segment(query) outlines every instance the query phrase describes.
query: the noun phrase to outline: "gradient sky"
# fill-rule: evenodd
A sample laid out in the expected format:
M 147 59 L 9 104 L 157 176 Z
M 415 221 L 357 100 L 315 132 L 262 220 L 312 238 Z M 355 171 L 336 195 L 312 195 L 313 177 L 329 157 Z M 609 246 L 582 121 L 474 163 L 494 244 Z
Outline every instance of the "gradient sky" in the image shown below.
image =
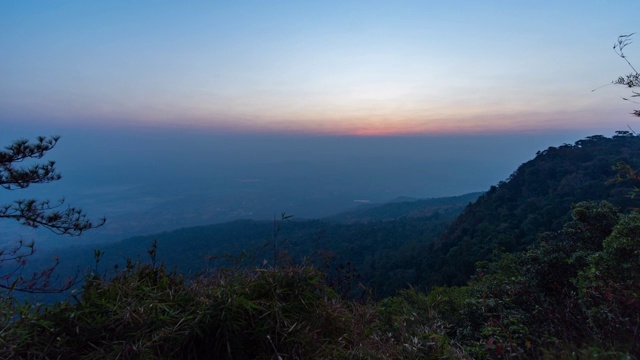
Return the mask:
M 585 129 L 621 129 L 631 122 L 632 105 L 621 100 L 628 90 L 611 86 L 590 92 L 630 70 L 611 48 L 618 35 L 638 31 L 639 1 L 521 1 L 339 1 L 221 1 L 199 2 L 155 1 L 0 1 L 0 121 L 93 126 L 124 126 L 201 128 L 238 132 L 279 132 L 362 135 L 527 132 Z M 640 45 L 632 44 L 626 53 L 640 64 Z

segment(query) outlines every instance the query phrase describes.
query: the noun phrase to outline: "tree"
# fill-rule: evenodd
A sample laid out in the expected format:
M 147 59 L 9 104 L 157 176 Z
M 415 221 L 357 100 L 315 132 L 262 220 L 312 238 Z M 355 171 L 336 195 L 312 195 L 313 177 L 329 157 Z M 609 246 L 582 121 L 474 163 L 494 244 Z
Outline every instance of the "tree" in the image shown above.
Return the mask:
M 624 76 L 620 76 L 615 80 L 612 83 L 616 85 L 622 85 L 632 89 L 640 87 L 640 75 L 634 66 L 627 58 L 624 52 L 625 47 L 632 43 L 632 37 L 635 33 L 624 35 L 620 35 L 613 48 L 617 55 L 621 57 L 628 65 L 632 71 Z M 635 169 L 625 162 L 620 162 L 613 166 L 618 172 L 615 178 L 610 181 L 612 182 L 616 182 L 628 179 L 636 182 L 640 182 L 640 174 L 637 169 Z M 631 193 L 631 197 L 636 197 L 640 192 L 640 188 L 635 187 Z M 630 128 L 631 132 L 616 132 L 620 135 L 638 135 Z M 640 97 L 640 91 L 632 90 L 631 98 Z M 635 116 L 640 117 L 640 109 L 636 109 L 631 113 Z M 629 98 L 623 98 L 623 100 L 632 102 L 638 105 L 638 102 Z
M 17 140 L 0 152 L 0 186 L 6 190 L 13 191 L 27 188 L 32 185 L 48 183 L 59 180 L 61 176 L 56 170 L 54 161 L 39 162 L 58 142 L 59 136 L 46 137 L 40 136 L 32 143 L 24 139 Z M 56 202 L 50 200 L 20 199 L 4 205 L 0 205 L 0 219 L 12 219 L 28 227 L 35 228 L 41 227 L 59 235 L 78 236 L 87 230 L 102 226 L 107 219 L 103 218 L 95 222 L 91 221 L 81 209 L 65 205 L 65 200 L 61 199 Z M 0 287 L 8 290 L 32 293 L 55 293 L 67 290 L 77 282 L 77 275 L 60 284 L 54 273 L 59 261 L 54 259 L 54 264 L 39 272 L 27 274 L 25 268 L 28 257 L 35 253 L 34 243 L 19 240 L 14 247 L 0 249 Z M 36 163 L 26 164 L 32 160 Z

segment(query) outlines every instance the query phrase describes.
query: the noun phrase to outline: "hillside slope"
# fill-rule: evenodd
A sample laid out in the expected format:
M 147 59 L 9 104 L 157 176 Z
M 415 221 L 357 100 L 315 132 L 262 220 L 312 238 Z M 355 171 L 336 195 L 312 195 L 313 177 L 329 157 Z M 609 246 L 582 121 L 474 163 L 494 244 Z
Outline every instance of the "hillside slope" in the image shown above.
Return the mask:
M 624 210 L 637 205 L 637 201 L 628 196 L 634 185 L 626 181 L 610 183 L 617 173 L 612 167 L 619 162 L 625 162 L 637 168 L 640 164 L 640 138 L 625 132 L 610 138 L 598 135 L 581 140 L 572 145 L 568 144 L 538 152 L 535 158 L 523 164 L 506 180 L 492 187 L 475 202 L 469 205 L 440 238 L 427 246 L 417 280 L 419 285 L 427 286 L 464 284 L 474 272 L 476 261 L 487 260 L 495 249 L 511 252 L 522 250 L 535 241 L 539 233 L 546 231 L 558 231 L 568 219 L 572 204 L 589 200 L 607 200 Z
M 373 288 L 377 296 L 387 296 L 415 282 L 417 269 L 420 264 L 420 257 L 415 257 L 424 251 L 426 245 L 437 238 L 468 204 L 476 199 L 481 193 L 474 193 L 461 196 L 393 202 L 382 204 L 368 204 L 347 212 L 323 219 L 307 220 L 294 218 L 290 221 L 269 221 L 239 220 L 226 223 L 184 228 L 152 235 L 134 237 L 101 246 L 100 250 L 104 253 L 99 265 L 99 271 L 109 271 L 114 264 L 124 265 L 126 258 L 146 260 L 148 248 L 156 241 L 158 246 L 158 259 L 163 261 L 171 268 L 175 266 L 181 272 L 192 276 L 220 266 L 229 266 L 239 263 L 245 266 L 257 264 L 271 266 L 275 264 L 274 241 L 279 245 L 280 261 L 288 257 L 297 262 L 308 261 L 319 267 L 326 267 L 329 273 L 349 270 L 353 276 L 357 273 L 360 277 L 351 280 L 364 283 Z M 76 246 L 59 255 L 62 271 L 72 273 L 78 268 L 89 268 L 92 263 L 93 246 Z M 49 260 L 53 255 L 46 254 L 43 258 Z M 34 267 L 44 265 L 34 261 Z M 274 236 L 275 227 L 279 229 Z

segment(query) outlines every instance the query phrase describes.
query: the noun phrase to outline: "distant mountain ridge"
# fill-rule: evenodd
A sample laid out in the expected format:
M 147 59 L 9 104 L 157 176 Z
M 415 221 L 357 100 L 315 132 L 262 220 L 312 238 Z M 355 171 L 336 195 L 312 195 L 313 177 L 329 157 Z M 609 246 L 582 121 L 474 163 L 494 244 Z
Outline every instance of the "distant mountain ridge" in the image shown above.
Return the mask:
M 428 216 L 436 212 L 448 208 L 456 208 L 460 206 L 464 206 L 476 200 L 483 192 L 476 192 L 457 196 L 425 199 L 418 199 L 402 197 L 382 204 L 364 204 L 352 210 L 347 211 L 328 217 L 322 219 L 331 222 L 346 223 L 380 221 L 392 221 L 404 217 L 410 217 L 415 218 Z

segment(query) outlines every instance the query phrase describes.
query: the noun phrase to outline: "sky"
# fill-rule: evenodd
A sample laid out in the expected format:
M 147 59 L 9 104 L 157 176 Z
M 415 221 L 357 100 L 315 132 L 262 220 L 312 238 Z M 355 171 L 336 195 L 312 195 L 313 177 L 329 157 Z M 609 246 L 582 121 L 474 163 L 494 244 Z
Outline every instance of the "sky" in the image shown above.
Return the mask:
M 628 90 L 610 85 L 591 92 L 630 70 L 611 48 L 618 35 L 636 32 L 639 1 L 628 1 L 518 1 L 339 1 L 192 1 L 0 1 L 0 122 L 7 124 L 35 124 L 49 128 L 60 126 L 119 129 L 138 128 L 195 129 L 225 133 L 257 133 L 372 136 L 462 134 L 533 133 L 624 128 L 633 121 L 629 115 L 634 106 L 621 100 Z M 626 49 L 630 59 L 640 59 L 640 48 L 635 43 Z

